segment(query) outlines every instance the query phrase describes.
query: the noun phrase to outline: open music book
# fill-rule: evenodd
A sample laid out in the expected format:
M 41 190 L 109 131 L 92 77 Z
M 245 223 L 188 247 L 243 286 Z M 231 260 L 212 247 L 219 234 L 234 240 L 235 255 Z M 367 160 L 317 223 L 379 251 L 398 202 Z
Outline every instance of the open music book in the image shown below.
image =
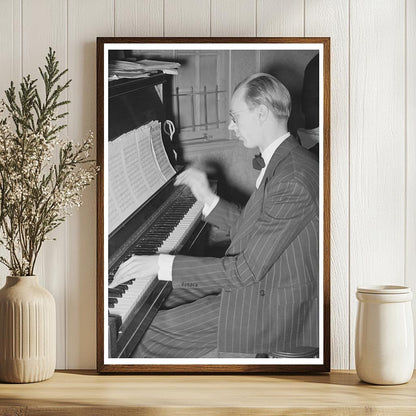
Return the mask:
M 114 230 L 145 202 L 165 183 L 176 173 L 169 160 L 164 147 L 161 134 L 161 123 L 157 121 L 152 121 L 147 124 L 128 132 L 109 142 L 108 157 L 108 208 L 108 228 L 109 234 Z

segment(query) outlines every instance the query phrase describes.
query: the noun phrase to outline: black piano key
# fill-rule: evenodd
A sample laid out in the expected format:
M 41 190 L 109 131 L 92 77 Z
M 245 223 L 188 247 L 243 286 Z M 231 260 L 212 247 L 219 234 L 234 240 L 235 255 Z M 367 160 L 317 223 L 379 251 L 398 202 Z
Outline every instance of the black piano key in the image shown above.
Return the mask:
M 160 238 L 156 238 L 152 237 L 154 238 L 146 238 L 146 240 L 142 243 L 144 244 L 148 246 L 154 245 L 153 246 L 161 241 L 161 239 Z
M 121 298 L 124 292 L 116 288 L 110 288 L 108 291 L 109 295 L 113 298 Z
M 133 252 L 134 254 L 134 250 L 137 249 L 153 249 L 158 247 L 159 246 L 154 244 L 154 243 L 144 241 L 137 244 L 133 247 L 132 253 Z
M 167 237 L 173 230 L 152 230 L 152 232 L 148 234 L 151 237 L 158 237 L 159 239 L 163 239 Z
M 110 305 L 114 305 L 118 303 L 118 299 L 116 298 L 109 297 L 108 300 L 109 307 Z
M 172 230 L 152 230 L 151 232 L 147 234 L 147 238 L 151 237 L 149 238 L 155 237 L 161 239 L 162 239 L 171 233 Z
M 157 253 L 157 250 L 155 249 L 138 249 L 134 251 L 135 256 L 136 255 L 153 255 Z
M 148 249 L 153 249 L 158 247 L 158 244 L 153 243 L 151 242 L 143 241 L 133 247 L 136 249 L 141 249 L 139 248 Z

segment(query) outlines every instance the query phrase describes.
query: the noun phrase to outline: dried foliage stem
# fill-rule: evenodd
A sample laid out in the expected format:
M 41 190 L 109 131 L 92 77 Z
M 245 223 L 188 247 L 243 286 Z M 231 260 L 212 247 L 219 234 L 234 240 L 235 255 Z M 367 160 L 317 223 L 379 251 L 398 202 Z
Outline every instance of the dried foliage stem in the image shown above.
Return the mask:
M 44 68 L 39 70 L 44 86 L 44 94 L 43 99 L 37 90 L 37 80 L 27 76 L 23 78 L 18 93 L 12 81 L 6 92 L 7 103 L 2 102 L 0 108 L 0 243 L 9 251 L 9 260 L 0 255 L 0 262 L 6 265 L 14 276 L 33 275 L 35 264 L 41 248 L 49 233 L 62 223 L 71 212 L 72 207 L 81 205 L 81 194 L 94 178 L 97 170 L 94 160 L 90 159 L 89 152 L 93 144 L 92 133 L 79 144 L 74 144 L 70 141 L 61 139 L 58 133 L 67 126 L 60 121 L 69 113 L 60 111 L 69 101 L 60 99 L 61 94 L 68 88 L 70 81 L 59 84 L 67 70 L 60 71 L 54 52 L 50 48 Z

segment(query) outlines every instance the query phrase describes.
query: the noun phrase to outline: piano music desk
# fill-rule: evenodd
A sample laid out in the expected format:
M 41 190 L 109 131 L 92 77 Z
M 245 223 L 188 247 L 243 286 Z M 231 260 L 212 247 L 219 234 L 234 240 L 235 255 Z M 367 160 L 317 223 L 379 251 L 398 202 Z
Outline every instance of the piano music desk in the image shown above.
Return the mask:
M 408 384 L 393 386 L 377 386 L 361 383 L 354 372 L 342 371 L 335 371 L 329 374 L 305 375 L 244 375 L 240 376 L 164 375 L 98 375 L 93 371 L 75 371 L 57 371 L 51 379 L 40 383 L 16 385 L 0 383 L 0 415 L 115 415 L 119 416 L 132 415 L 156 416 L 161 415 L 185 416 L 190 415 L 225 415 L 229 416 L 246 415 L 336 415 L 340 416 L 353 415 L 416 415 L 416 373 Z

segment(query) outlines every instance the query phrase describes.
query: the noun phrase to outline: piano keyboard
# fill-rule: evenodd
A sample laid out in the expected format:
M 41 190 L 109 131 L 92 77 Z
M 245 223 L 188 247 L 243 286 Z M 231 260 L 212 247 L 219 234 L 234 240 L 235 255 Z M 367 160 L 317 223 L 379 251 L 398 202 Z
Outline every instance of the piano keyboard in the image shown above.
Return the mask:
M 133 279 L 123 285 L 119 285 L 114 289 L 109 289 L 109 297 L 110 293 L 117 295 L 117 292 L 121 292 L 121 295 L 115 298 L 110 297 L 109 300 L 109 307 L 112 314 L 120 316 L 122 322 L 125 322 L 126 319 L 133 310 L 136 300 L 144 297 L 151 287 L 155 284 L 157 280 L 156 276 L 149 276 L 149 277 L 137 279 Z M 110 304 L 110 299 L 116 299 L 117 303 L 112 300 Z
M 195 199 L 188 189 L 184 188 L 180 192 L 180 197 L 175 199 L 169 207 L 169 210 L 163 213 L 146 232 L 144 236 L 141 236 L 126 254 L 109 273 L 110 280 L 111 282 L 119 266 L 125 261 L 133 255 L 148 255 L 160 253 L 173 253 L 178 250 L 188 234 L 199 220 L 203 204 Z M 143 279 L 143 277 L 132 279 L 128 282 L 109 289 L 108 302 L 109 313 L 120 317 L 123 327 L 131 316 L 133 311 L 137 309 L 142 299 L 146 299 L 158 283 L 157 276 L 151 276 Z
M 187 231 L 192 228 L 194 224 L 198 221 L 199 216 L 202 210 L 203 204 L 197 200 L 190 208 L 188 212 L 184 216 L 177 225 L 159 247 L 157 251 L 159 253 L 171 253 L 176 251 L 179 245 L 183 240 L 184 235 L 186 235 Z

